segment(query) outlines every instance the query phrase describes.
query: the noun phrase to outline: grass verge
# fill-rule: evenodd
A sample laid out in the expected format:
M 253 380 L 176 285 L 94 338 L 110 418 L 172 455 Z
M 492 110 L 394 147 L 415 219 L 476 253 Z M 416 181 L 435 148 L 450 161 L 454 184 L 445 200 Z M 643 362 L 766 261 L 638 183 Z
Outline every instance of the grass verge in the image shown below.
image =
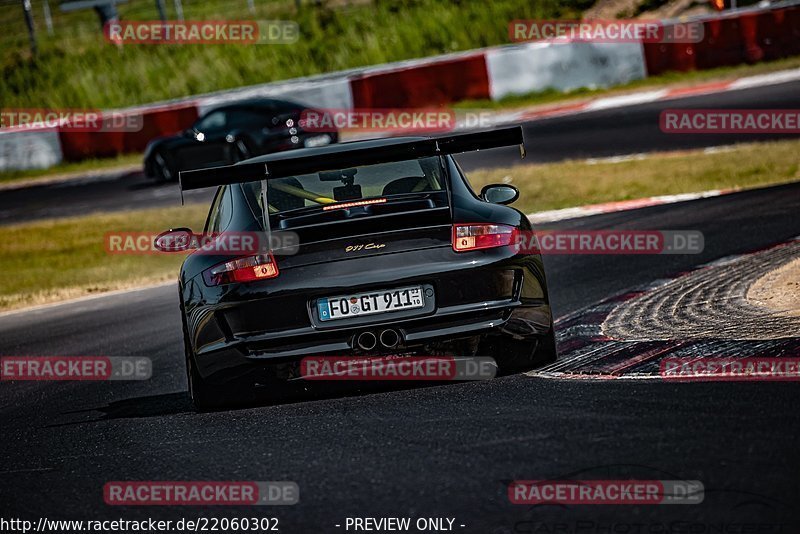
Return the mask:
M 0 12 L 0 47 L 0 66 L 3 82 L 0 86 L 0 100 L 6 108 L 109 108 L 129 106 L 267 82 L 508 43 L 508 22 L 515 19 L 580 18 L 581 13 L 593 4 L 595 0 L 494 0 L 490 2 L 444 2 L 440 0 L 401 0 L 365 2 L 300 2 L 280 0 L 254 2 L 252 13 L 244 0 L 201 0 L 183 3 L 185 20 L 293 20 L 299 25 L 299 39 L 296 43 L 252 45 L 224 44 L 148 45 L 128 44 L 118 47 L 104 40 L 97 17 L 91 8 L 68 13 L 52 8 L 54 36 L 38 31 L 38 55 L 31 55 L 21 4 Z M 118 3 L 120 18 L 126 21 L 158 20 L 155 1 Z M 34 19 L 42 21 L 41 2 L 35 2 Z M 170 6 L 168 17 L 176 16 Z
M 709 153 L 702 150 L 650 155 L 643 159 L 615 162 L 601 160 L 597 162 L 575 161 L 538 165 L 525 165 L 487 170 L 472 171 L 468 179 L 476 191 L 488 183 L 511 183 L 520 189 L 521 197 L 513 206 L 526 213 L 613 201 L 717 189 L 755 187 L 800 180 L 800 139 L 765 143 L 741 144 Z
M 78 162 L 65 162 L 46 169 L 36 169 L 9 171 L 0 172 L 0 185 L 31 180 L 49 179 L 54 180 L 63 178 L 92 176 L 106 171 L 137 166 L 141 169 L 142 163 L 142 154 L 137 153 L 133 154 L 126 154 L 111 158 L 95 159 L 90 159 Z
M 144 210 L 110 214 L 101 214 L 15 225 L 2 227 L 3 238 L 0 242 L 0 267 L 7 275 L 0 279 L 0 309 L 6 310 L 177 279 L 178 270 L 183 258 L 182 254 L 135 255 L 106 253 L 105 238 L 107 232 L 159 232 L 172 227 L 185 226 L 200 230 L 208 210 L 207 205 L 189 205 L 184 207 Z
M 8 274 L 0 280 L 0 309 L 5 310 L 176 279 L 182 255 L 113 255 L 105 252 L 105 235 L 109 232 L 158 232 L 169 227 L 186 226 L 199 230 L 209 207 L 205 205 L 190 205 L 182 208 L 157 209 L 87 216 L 3 227 L 4 238 L 0 243 L 0 271 Z M 526 213 L 610 201 L 721 188 L 744 188 L 800 180 L 800 139 L 758 144 L 739 145 L 713 153 L 698 151 L 653 155 L 645 159 L 615 163 L 577 161 L 551 164 L 518 166 L 470 173 L 470 182 L 477 189 L 488 183 L 510 182 L 520 188 L 523 196 L 514 206 Z

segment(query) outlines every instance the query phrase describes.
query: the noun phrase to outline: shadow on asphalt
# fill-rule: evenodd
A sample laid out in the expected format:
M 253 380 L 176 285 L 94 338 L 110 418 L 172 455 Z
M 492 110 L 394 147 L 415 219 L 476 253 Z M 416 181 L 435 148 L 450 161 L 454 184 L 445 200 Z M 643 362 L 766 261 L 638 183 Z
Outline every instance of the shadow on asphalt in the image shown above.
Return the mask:
M 47 427 L 73 426 L 73 425 L 117 419 L 155 417 L 185 413 L 194 413 L 194 408 L 187 391 L 173 393 L 135 397 L 110 403 L 106 406 L 63 412 L 62 415 L 86 414 L 93 412 L 101 412 L 103 416 L 93 419 L 51 425 Z
M 207 412 L 212 413 L 280 406 L 324 400 L 366 396 L 369 395 L 440 386 L 457 387 L 465 382 L 380 382 L 360 383 L 356 386 L 351 382 L 344 384 L 316 384 L 308 388 L 294 388 L 276 393 L 267 393 L 259 388 L 254 389 L 255 395 L 242 403 L 223 409 Z M 69 426 L 119 419 L 142 418 L 201 413 L 196 412 L 187 390 L 173 393 L 141 396 L 111 402 L 104 406 L 62 412 L 62 415 L 88 414 L 99 411 L 103 416 L 96 418 L 50 425 L 46 428 Z

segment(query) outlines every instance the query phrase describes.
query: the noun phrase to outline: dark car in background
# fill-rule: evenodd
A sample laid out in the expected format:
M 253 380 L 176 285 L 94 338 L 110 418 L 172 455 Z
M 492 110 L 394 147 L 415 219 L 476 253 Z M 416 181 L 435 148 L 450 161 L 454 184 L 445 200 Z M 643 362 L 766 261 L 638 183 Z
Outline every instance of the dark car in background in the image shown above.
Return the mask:
M 237 404 L 258 386 L 275 389 L 298 378 L 299 361 L 305 356 L 442 355 L 458 357 L 493 356 L 501 373 L 522 370 L 556 360 L 556 345 L 542 256 L 515 247 L 515 235 L 532 230 L 526 215 L 508 205 L 520 195 L 511 185 L 487 185 L 476 195 L 451 154 L 523 143 L 521 129 L 515 128 L 440 138 L 401 138 L 361 141 L 260 157 L 232 166 L 181 173 L 182 189 L 219 186 L 203 233 L 207 235 L 292 232 L 298 236 L 299 249 L 289 254 L 278 248 L 252 255 L 192 253 L 185 260 L 178 280 L 190 395 L 201 410 Z M 192 231 L 178 228 L 161 235 L 157 241 Z
M 337 131 L 319 132 L 307 132 L 299 125 L 301 114 L 309 108 L 297 103 L 274 99 L 260 99 L 216 107 L 203 115 L 189 128 L 178 135 L 153 139 L 147 146 L 144 155 L 144 167 L 146 176 L 161 181 L 175 181 L 180 171 L 232 164 L 255 156 L 299 148 L 306 148 L 322 146 L 339 141 Z

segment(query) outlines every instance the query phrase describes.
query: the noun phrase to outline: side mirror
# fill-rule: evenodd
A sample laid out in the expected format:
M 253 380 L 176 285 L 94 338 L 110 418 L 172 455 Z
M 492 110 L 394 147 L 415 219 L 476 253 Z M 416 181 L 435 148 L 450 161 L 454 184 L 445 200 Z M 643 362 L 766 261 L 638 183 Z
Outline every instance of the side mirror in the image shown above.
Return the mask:
M 196 247 L 193 232 L 188 228 L 176 228 L 161 233 L 155 238 L 154 245 L 156 249 L 162 252 L 180 252 L 195 249 Z
M 483 187 L 480 194 L 481 199 L 490 203 L 505 205 L 510 204 L 517 200 L 520 194 L 518 189 L 514 186 L 502 184 L 491 184 Z

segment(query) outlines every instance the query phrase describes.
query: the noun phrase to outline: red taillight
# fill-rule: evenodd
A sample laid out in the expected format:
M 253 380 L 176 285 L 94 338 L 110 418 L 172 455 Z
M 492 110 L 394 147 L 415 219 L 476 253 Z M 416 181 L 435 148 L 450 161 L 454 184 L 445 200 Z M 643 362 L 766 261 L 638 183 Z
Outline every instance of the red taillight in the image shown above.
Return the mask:
M 515 228 L 511 226 L 496 224 L 458 224 L 453 226 L 453 230 L 452 247 L 456 252 L 460 252 L 492 248 L 511 245 L 515 241 L 514 237 L 516 232 Z
M 276 262 L 271 254 L 259 255 L 231 260 L 218 265 L 204 271 L 204 278 L 207 284 L 211 286 L 237 282 L 248 282 L 267 279 L 276 277 L 279 273 Z

